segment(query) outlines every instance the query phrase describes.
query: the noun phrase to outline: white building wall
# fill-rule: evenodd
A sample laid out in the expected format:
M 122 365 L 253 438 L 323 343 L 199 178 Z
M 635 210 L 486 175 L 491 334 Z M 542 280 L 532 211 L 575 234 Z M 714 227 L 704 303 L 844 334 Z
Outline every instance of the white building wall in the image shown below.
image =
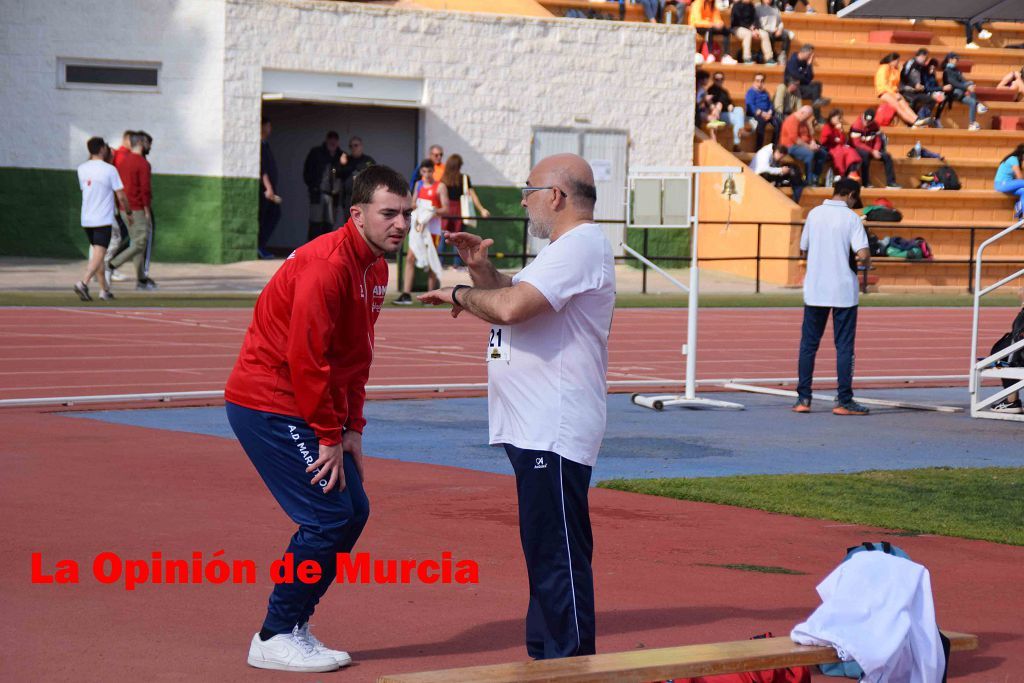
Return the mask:
M 461 153 L 476 184 L 507 185 L 524 181 L 530 166 L 531 134 L 534 126 L 582 126 L 626 130 L 631 136 L 630 162 L 634 165 L 689 164 L 692 159 L 694 96 L 694 36 L 691 28 L 589 20 L 545 19 L 389 8 L 346 2 L 319 2 L 291 0 L 226 0 L 224 175 L 255 176 L 258 171 L 258 146 L 254 142 L 259 123 L 262 70 L 266 68 L 300 71 L 348 73 L 425 79 L 425 100 L 422 145 L 441 144 L 448 153 Z
M 224 0 L 0 0 L 0 147 L 0 166 L 57 169 L 73 168 L 88 157 L 84 141 L 98 134 L 117 147 L 125 128 L 145 129 L 155 138 L 151 160 L 157 173 L 222 176 L 224 13 Z M 159 93 L 148 93 L 58 88 L 58 57 L 161 62 Z

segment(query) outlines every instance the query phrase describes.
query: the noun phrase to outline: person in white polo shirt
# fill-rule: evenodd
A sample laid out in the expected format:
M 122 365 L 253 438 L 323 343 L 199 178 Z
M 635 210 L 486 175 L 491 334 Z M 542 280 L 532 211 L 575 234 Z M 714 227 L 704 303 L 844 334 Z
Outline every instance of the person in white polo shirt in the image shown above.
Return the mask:
M 810 211 L 806 219 L 800 242 L 801 255 L 807 258 L 807 268 L 804 280 L 804 313 L 799 358 L 798 400 L 793 407 L 794 412 L 805 413 L 811 412 L 812 378 L 816 354 L 830 313 L 832 317 L 837 358 L 838 396 L 832 412 L 838 415 L 866 415 L 870 410 L 853 400 L 852 382 L 859 293 L 857 274 L 851 263 L 851 252 L 855 254 L 857 264 L 867 268 L 870 260 L 867 235 L 859 216 L 852 209 L 860 200 L 860 185 L 855 180 L 841 179 L 834 186 L 833 197 Z
M 588 502 L 591 475 L 606 427 L 607 345 L 615 299 L 615 272 L 611 246 L 593 217 L 596 195 L 593 173 L 587 162 L 577 155 L 563 154 L 545 158 L 531 172 L 521 195 L 533 236 L 551 239 L 530 264 L 513 277 L 498 272 L 486 257 L 492 241 L 470 233 L 447 234 L 468 267 L 474 284 L 431 291 L 418 298 L 428 304 L 452 303 L 454 317 L 463 310 L 491 324 L 487 344 L 490 444 L 504 447 L 516 475 L 521 542 L 527 565 L 530 595 L 526 619 L 526 647 L 532 659 L 546 659 L 595 653 L 595 603 L 591 564 L 593 545 Z
M 81 223 L 91 247 L 91 251 L 83 280 L 74 284 L 73 289 L 82 301 L 92 300 L 87 283 L 96 275 L 101 288 L 100 299 L 111 301 L 114 297 L 105 276 L 104 257 L 111 240 L 115 211 L 115 194 L 123 206 L 128 206 L 121 179 L 115 167 L 104 160 L 108 149 L 106 142 L 100 137 L 92 137 L 87 142 L 90 159 L 78 167 L 77 172 L 82 194 Z

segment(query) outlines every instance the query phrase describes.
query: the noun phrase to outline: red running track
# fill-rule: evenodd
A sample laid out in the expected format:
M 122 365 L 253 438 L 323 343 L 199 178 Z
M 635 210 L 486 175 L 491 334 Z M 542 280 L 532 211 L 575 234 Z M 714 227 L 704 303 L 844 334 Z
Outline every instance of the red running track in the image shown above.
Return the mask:
M 0 399 L 163 392 L 221 390 L 232 366 L 251 315 L 247 309 L 154 309 L 2 308 L 0 314 Z M 375 359 L 370 378 L 371 385 L 475 383 L 487 381 L 482 355 L 487 336 L 484 324 L 465 315 L 453 321 L 446 311 L 387 308 L 378 323 Z M 865 308 L 861 309 L 856 350 L 858 376 L 966 374 L 969 363 L 971 309 Z M 704 309 L 699 316 L 697 379 L 795 377 L 801 309 Z M 615 314 L 609 352 L 609 380 L 683 380 L 685 359 L 680 353 L 686 330 L 687 311 L 678 309 L 618 309 Z M 1005 308 L 983 310 L 980 339 L 984 350 L 1007 329 L 1015 311 Z M 818 360 L 818 375 L 834 375 L 834 354 L 828 330 Z

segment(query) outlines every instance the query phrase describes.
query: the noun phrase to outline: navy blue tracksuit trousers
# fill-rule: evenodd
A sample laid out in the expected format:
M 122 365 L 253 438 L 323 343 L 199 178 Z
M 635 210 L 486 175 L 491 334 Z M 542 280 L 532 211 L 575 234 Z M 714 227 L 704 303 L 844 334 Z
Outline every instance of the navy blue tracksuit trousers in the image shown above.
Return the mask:
M 526 643 L 529 656 L 535 659 L 546 659 L 595 654 L 595 612 L 592 568 L 593 540 L 589 516 L 588 497 L 592 468 L 550 452 L 520 449 L 503 443 L 516 475 L 521 540 L 528 572 L 530 597 L 526 621 Z
M 257 411 L 226 401 L 226 412 L 233 431 L 266 485 L 287 515 L 299 526 L 285 551 L 293 555 L 294 566 L 305 560 L 316 560 L 323 571 L 318 583 L 308 584 L 299 581 L 277 584 L 272 591 L 263 628 L 277 634 L 289 633 L 295 625 L 304 625 L 313 614 L 316 606 L 336 577 L 336 554 L 351 552 L 368 519 L 369 504 L 351 454 L 344 453 L 345 490 L 323 493 L 320 485 L 310 485 L 313 474 L 304 470 L 319 458 L 319 444 L 312 429 L 300 418 Z
M 853 400 L 852 382 L 854 367 L 854 350 L 858 307 L 836 308 L 805 305 L 799 354 L 799 379 L 797 391 L 799 397 L 810 399 L 812 395 L 812 379 L 817 351 L 827 323 L 830 311 L 832 315 L 834 339 L 837 354 L 838 402 L 842 404 Z

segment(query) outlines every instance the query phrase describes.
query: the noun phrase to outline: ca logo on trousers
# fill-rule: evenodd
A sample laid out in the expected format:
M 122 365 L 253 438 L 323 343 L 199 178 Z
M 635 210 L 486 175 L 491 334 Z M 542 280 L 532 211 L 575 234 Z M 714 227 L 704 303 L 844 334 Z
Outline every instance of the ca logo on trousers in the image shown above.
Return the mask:
M 547 467 L 547 464 L 545 462 L 544 457 L 537 457 L 535 460 L 535 465 L 534 469 L 542 469 Z

